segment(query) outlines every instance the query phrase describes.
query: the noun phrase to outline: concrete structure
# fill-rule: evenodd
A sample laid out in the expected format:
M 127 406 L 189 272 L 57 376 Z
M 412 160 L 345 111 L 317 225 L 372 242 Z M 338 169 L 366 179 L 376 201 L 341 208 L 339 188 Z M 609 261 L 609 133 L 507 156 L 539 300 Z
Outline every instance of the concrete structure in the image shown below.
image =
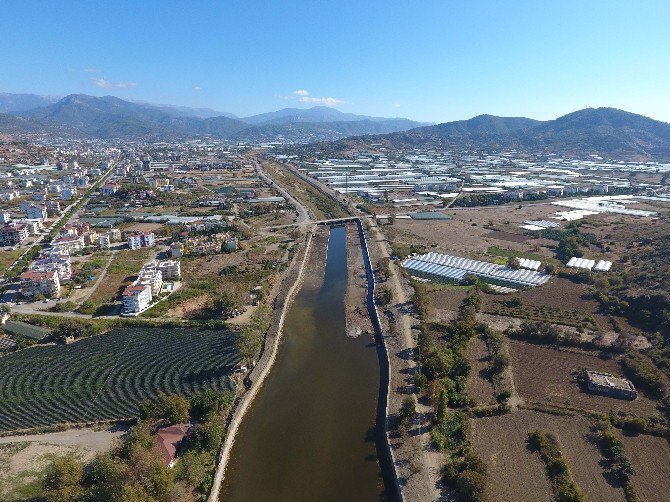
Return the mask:
M 2 211 L 1 213 L 0 211 L 0 223 L 5 224 L 10 222 L 11 221 L 11 217 L 10 213 L 6 211 Z
M 61 287 L 58 275 L 56 271 L 52 270 L 47 272 L 38 272 L 30 271 L 22 273 L 20 277 L 20 290 L 22 295 L 29 298 L 32 298 L 40 294 L 48 298 L 59 297 Z
M 608 373 L 593 371 L 586 371 L 588 389 L 592 392 L 605 395 L 616 398 L 633 400 L 637 398 L 637 392 L 633 384 L 628 380 L 616 377 Z
M 0 226 L 0 246 L 13 246 L 19 244 L 25 240 L 29 235 L 28 227 L 24 224 L 11 223 Z

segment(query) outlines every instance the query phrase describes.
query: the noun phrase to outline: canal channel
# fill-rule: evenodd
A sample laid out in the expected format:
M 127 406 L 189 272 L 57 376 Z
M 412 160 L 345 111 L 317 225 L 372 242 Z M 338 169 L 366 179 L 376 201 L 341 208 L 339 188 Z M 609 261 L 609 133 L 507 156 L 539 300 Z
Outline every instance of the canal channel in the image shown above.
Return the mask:
M 313 249 L 306 280 L 291 307 L 286 320 L 283 339 L 274 367 L 244 419 L 236 437 L 220 494 L 221 501 L 362 501 L 389 500 L 379 460 L 384 435 L 375 426 L 380 385 L 380 371 L 377 348 L 370 334 L 352 338 L 346 337 L 344 300 L 347 284 L 346 232 L 344 227 L 335 227 L 330 232 L 325 254 L 325 236 Z

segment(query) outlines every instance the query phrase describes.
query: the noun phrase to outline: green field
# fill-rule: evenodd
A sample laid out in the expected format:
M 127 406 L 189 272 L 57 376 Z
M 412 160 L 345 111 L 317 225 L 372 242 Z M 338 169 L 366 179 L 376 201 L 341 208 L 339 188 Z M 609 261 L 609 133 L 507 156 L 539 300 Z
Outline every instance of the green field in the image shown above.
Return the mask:
M 157 328 L 131 327 L 96 336 L 70 345 L 45 346 L 28 349 L 0 358 L 0 431 L 46 426 L 63 423 L 129 418 L 137 415 L 139 403 L 144 399 L 155 397 L 159 392 L 188 395 L 202 389 L 226 390 L 235 388 L 229 376 L 232 368 L 241 359 L 233 344 L 233 335 L 220 330 L 208 330 L 200 328 Z

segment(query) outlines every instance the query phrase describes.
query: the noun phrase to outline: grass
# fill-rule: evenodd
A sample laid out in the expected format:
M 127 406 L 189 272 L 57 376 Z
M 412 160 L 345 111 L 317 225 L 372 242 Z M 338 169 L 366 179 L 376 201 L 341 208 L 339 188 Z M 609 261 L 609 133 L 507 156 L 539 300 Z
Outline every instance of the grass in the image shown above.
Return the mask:
M 92 305 L 97 306 L 104 303 L 112 302 L 118 299 L 119 292 L 123 285 L 129 282 L 132 277 L 137 274 L 145 263 L 151 258 L 153 251 L 150 247 L 134 250 L 122 250 L 114 257 L 107 271 L 107 275 L 92 294 L 88 300 Z
M 487 251 L 487 254 L 496 257 L 495 263 L 506 265 L 507 263 L 507 258 L 516 257 L 539 261 L 545 264 L 550 264 L 557 265 L 561 262 L 555 259 L 555 258 L 544 255 L 534 253 L 520 252 L 495 246 L 490 246 Z
M 128 327 L 115 329 L 110 333 L 85 339 L 69 345 L 40 346 L 3 357 L 3 371 L 0 375 L 0 431 L 48 426 L 61 423 L 74 423 L 121 419 L 137 416 L 139 403 L 144 399 L 153 398 L 160 392 L 187 395 L 204 389 L 230 390 L 235 387 L 228 374 L 241 358 L 234 346 L 234 336 L 226 331 L 192 326 L 180 328 L 141 327 L 129 322 Z
M 0 251 L 0 270 L 4 271 L 18 259 L 25 250 L 21 249 L 12 250 L 11 248 L 6 250 Z

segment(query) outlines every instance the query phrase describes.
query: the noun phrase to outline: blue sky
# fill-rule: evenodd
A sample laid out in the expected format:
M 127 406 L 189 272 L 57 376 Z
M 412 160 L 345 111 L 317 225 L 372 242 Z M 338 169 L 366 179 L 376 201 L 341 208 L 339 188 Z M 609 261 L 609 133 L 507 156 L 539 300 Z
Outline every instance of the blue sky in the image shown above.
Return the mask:
M 348 112 L 439 122 L 467 118 L 483 113 L 549 119 L 588 106 L 613 106 L 670 122 L 670 0 L 494 1 L 485 0 L 329 1 L 254 0 L 70 1 L 0 0 L 0 91 L 61 95 L 79 92 L 96 95 L 112 94 L 127 99 L 213 108 L 243 116 L 290 106 L 306 107 L 324 103 Z

